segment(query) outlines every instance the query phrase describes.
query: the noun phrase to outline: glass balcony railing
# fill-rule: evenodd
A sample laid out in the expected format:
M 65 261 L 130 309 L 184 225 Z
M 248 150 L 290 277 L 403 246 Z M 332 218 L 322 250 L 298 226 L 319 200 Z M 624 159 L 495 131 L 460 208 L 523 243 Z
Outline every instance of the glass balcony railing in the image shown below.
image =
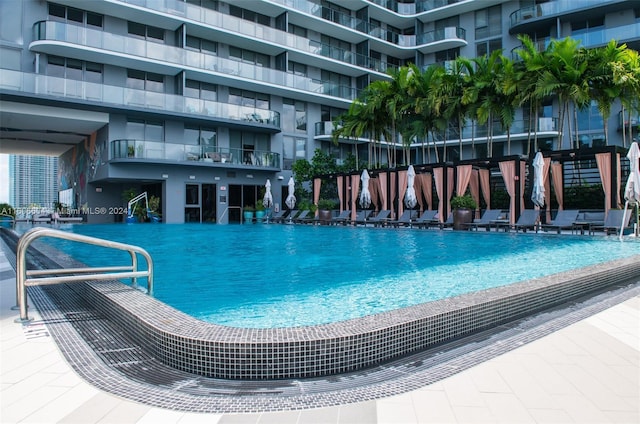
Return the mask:
M 258 150 L 248 150 L 237 148 L 214 147 L 182 144 L 130 139 L 121 139 L 111 141 L 110 159 L 140 159 L 152 161 L 198 162 L 224 164 L 225 166 L 234 165 L 242 167 L 257 167 L 280 168 L 280 153 Z
M 280 128 L 280 114 L 275 111 L 212 101 L 167 94 L 75 80 L 3 69 L 0 69 L 0 89 L 17 91 L 26 94 L 85 101 L 102 104 L 106 106 L 146 108 L 169 113 L 178 113 L 191 114 L 195 116 L 247 122 L 253 124 L 267 124 Z
M 530 19 L 555 16 L 561 14 L 570 14 L 577 10 L 598 5 L 599 1 L 589 0 L 555 0 L 520 9 L 514 12 L 510 16 L 510 24 L 511 28 Z M 601 2 L 604 4 L 608 2 Z
M 462 129 L 462 140 L 469 140 L 473 137 L 475 139 L 480 139 L 488 137 L 488 126 L 476 124 L 474 129 L 471 123 L 469 121 Z M 550 132 L 558 132 L 557 118 L 544 117 L 539 119 L 537 133 Z M 536 128 L 527 120 L 515 120 L 510 130 L 511 135 L 528 133 L 530 125 L 532 134 Z M 329 121 L 315 122 L 315 136 L 331 136 L 333 132 L 334 128 L 333 122 Z M 458 127 L 449 127 L 444 135 L 445 140 L 450 142 L 459 140 Z M 499 123 L 494 123 L 492 129 L 494 137 L 501 136 L 506 136 L 506 132 Z M 438 134 L 436 142 L 442 142 L 442 134 Z M 363 134 L 360 139 L 368 140 L 368 134 Z M 430 135 L 427 140 L 432 141 L 432 136 Z
M 466 40 L 466 32 L 463 28 L 457 27 L 448 27 L 442 29 L 426 32 L 417 36 L 416 41 L 416 45 L 423 45 L 446 40 L 449 39 L 457 39 Z
M 463 0 L 417 0 L 411 3 L 403 2 L 399 2 L 395 0 L 368 0 L 369 2 L 380 6 L 400 15 L 410 16 L 419 13 L 428 12 L 439 8 L 449 6 Z
M 81 49 L 92 48 L 112 53 L 162 62 L 166 65 L 173 66 L 176 72 L 190 67 L 196 70 L 214 72 L 241 77 L 264 83 L 276 85 L 288 89 L 295 89 L 320 94 L 334 96 L 338 93 L 346 100 L 353 100 L 357 95 L 357 89 L 341 90 L 326 90 L 327 83 L 320 81 L 269 68 L 252 65 L 238 61 L 176 47 L 143 40 L 132 37 L 117 35 L 65 23 L 50 21 L 42 21 L 34 24 L 34 40 L 50 40 L 61 41 L 76 45 Z

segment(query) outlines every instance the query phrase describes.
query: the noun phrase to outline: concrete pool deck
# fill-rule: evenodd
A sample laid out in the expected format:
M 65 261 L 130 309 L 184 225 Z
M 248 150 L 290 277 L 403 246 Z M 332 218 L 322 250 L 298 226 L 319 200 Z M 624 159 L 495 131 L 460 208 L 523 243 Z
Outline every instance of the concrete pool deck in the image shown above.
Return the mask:
M 23 326 L 13 322 L 18 313 L 10 309 L 15 302 L 15 272 L 4 254 L 0 249 L 0 422 L 63 423 L 178 423 L 197 422 L 220 423 L 374 423 L 560 422 L 640 423 L 640 328 L 640 287 L 636 286 L 612 299 L 603 300 L 594 306 L 594 313 L 561 329 L 439 381 L 408 393 L 365 402 L 322 408 L 248 414 L 206 414 L 181 412 L 157 408 L 120 398 L 99 390 L 82 380 L 67 363 L 44 325 Z M 38 321 L 38 312 L 31 310 L 32 315 Z

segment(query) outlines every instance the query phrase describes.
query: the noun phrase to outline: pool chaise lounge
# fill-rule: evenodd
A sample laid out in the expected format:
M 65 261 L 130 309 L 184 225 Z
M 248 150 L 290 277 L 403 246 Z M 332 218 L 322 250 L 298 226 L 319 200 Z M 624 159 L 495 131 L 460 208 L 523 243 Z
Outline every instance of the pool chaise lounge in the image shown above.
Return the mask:
M 477 230 L 480 228 L 485 228 L 488 232 L 491 228 L 491 227 L 496 225 L 496 221 L 498 221 L 503 213 L 501 209 L 488 209 L 482 214 L 481 218 L 473 221 L 474 222 L 463 224 L 466 229 L 473 230 Z
M 574 225 L 578 218 L 579 210 L 559 210 L 556 216 L 549 224 L 545 224 L 540 227 L 545 231 L 550 230 L 556 230 L 558 234 L 564 229 L 573 229 Z
M 137 341 L 144 351 L 168 366 L 195 374 L 216 378 L 250 380 L 319 377 L 360 370 L 435 346 L 441 343 L 514 320 L 607 288 L 638 280 L 640 276 L 640 255 L 518 283 L 341 322 L 305 327 L 258 329 L 227 327 L 200 321 L 118 281 L 91 281 L 74 283 L 73 290 L 102 316 L 107 318 L 128 337 Z M 37 246 L 46 266 L 78 267 L 83 265 L 49 246 Z M 30 292 L 48 289 L 71 290 L 62 285 L 29 288 Z M 2 234 L 12 234 L 17 241 L 17 234 L 7 229 L 2 229 Z

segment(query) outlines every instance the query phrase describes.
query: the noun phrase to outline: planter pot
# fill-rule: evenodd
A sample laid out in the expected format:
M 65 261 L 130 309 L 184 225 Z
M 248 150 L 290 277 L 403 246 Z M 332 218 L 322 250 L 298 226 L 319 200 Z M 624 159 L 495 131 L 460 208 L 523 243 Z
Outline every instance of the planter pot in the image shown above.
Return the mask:
M 462 224 L 467 224 L 473 222 L 473 210 L 469 209 L 455 209 L 453 212 L 453 230 L 466 230 L 469 228 Z
M 319 219 L 320 223 L 326 225 L 330 224 L 330 223 L 332 219 L 332 211 L 330 210 L 319 210 Z
M 260 223 L 263 221 L 266 214 L 266 211 L 262 210 L 261 211 L 257 211 L 255 212 L 256 222 Z
M 254 212 L 252 211 L 244 211 L 243 214 L 245 223 L 249 223 L 253 222 Z

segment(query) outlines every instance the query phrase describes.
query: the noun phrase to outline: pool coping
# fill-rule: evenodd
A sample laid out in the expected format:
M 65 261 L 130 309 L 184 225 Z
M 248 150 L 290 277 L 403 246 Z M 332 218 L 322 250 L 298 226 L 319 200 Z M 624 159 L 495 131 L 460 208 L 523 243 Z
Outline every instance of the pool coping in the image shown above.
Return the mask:
M 181 312 L 137 290 L 117 281 L 73 283 L 75 289 L 99 311 L 113 321 L 152 355 L 167 366 L 211 378 L 247 380 L 266 380 L 322 377 L 352 372 L 373 367 L 473 333 L 481 331 L 549 308 L 598 290 L 640 277 L 640 254 L 630 257 L 517 283 L 346 321 L 315 326 L 267 329 L 235 328 L 206 323 Z M 77 266 L 82 264 L 65 254 L 47 246 L 38 246 L 42 253 L 61 266 Z

